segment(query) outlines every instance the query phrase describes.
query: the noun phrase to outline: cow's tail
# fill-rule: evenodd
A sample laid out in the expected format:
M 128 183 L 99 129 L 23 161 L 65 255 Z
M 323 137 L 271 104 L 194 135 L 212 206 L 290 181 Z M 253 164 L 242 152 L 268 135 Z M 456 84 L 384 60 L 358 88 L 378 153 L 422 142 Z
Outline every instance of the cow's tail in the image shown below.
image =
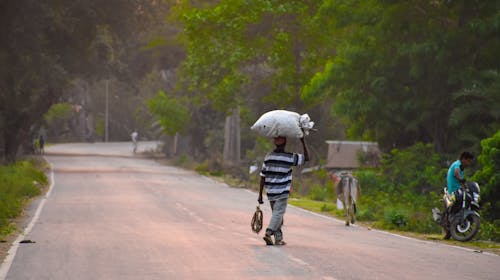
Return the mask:
M 356 203 L 354 200 L 353 203 L 353 209 L 355 215 L 357 211 L 357 209 Z

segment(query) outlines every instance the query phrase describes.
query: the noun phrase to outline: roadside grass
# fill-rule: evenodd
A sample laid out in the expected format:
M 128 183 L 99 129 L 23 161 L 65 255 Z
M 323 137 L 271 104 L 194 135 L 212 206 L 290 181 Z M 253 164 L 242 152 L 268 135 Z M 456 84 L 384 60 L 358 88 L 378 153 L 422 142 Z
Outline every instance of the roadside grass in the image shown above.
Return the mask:
M 17 230 L 13 221 L 22 214 L 23 209 L 27 205 L 31 198 L 35 197 L 41 194 L 48 183 L 47 178 L 43 170 L 47 168 L 46 164 L 43 160 L 35 158 L 30 158 L 8 165 L 0 166 L 0 241 Z

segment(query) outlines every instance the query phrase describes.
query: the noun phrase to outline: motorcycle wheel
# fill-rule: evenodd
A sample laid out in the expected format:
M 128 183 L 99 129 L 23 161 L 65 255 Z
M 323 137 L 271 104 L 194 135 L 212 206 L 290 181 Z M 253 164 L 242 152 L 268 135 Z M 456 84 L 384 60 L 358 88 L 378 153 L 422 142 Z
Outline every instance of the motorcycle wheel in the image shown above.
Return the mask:
M 476 235 L 479 230 L 480 226 L 480 220 L 478 216 L 474 215 L 468 215 L 461 223 L 460 219 L 456 219 L 452 222 L 450 227 L 451 235 L 455 240 L 463 242 L 468 241 Z

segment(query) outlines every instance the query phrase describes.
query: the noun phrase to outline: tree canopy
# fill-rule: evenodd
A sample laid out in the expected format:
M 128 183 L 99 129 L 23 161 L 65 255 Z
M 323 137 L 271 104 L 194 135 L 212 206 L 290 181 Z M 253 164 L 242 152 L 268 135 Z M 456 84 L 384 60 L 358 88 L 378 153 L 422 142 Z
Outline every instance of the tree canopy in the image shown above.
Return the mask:
M 500 39 L 500 24 L 499 1 L 324 1 L 319 18 L 331 22 L 332 28 L 339 34 L 336 55 L 329 59 L 323 71 L 317 74 L 302 93 L 305 98 L 324 98 L 328 96 L 335 99 L 334 114 L 341 117 L 348 124 L 350 137 L 361 137 L 379 141 L 385 147 L 404 147 L 419 141 L 434 143 L 438 151 L 449 152 L 465 147 L 475 146 L 477 151 L 479 141 L 499 128 L 499 113 L 500 97 L 498 93 L 499 73 L 498 59 Z
M 354 140 L 371 140 L 379 142 L 384 150 L 407 147 L 419 142 L 432 143 L 437 151 L 456 154 L 460 149 L 469 148 L 479 152 L 479 141 L 500 128 L 500 95 L 498 95 L 500 30 L 499 1 L 265 1 L 224 0 L 207 4 L 194 4 L 190 1 L 181 1 L 170 20 L 182 26 L 181 39 L 186 49 L 186 58 L 181 65 L 179 88 L 190 96 L 195 107 L 208 105 L 215 110 L 227 113 L 237 106 L 243 106 L 254 118 L 269 109 L 286 108 L 298 111 L 312 110 L 328 129 L 345 129 L 345 137 Z M 331 106 L 331 115 L 325 117 L 326 106 Z
M 343 139 L 378 141 L 384 151 L 407 147 L 419 142 L 430 143 L 440 152 L 454 154 L 465 148 L 478 152 L 480 140 L 490 136 L 500 128 L 500 78 L 498 58 L 500 54 L 500 1 L 435 1 L 337 0 L 307 1 L 291 0 L 150 1 L 146 0 L 76 1 L 61 1 L 5 0 L 0 5 L 4 31 L 0 35 L 0 63 L 11 66 L 0 69 L 0 141 L 3 155 L 14 158 L 19 144 L 28 139 L 39 125 L 42 116 L 52 104 L 63 102 L 67 87 L 73 84 L 76 78 L 91 81 L 111 78 L 123 82 L 138 95 L 128 94 L 127 103 L 153 96 L 161 90 L 187 107 L 191 118 L 185 133 L 197 142 L 223 127 L 224 118 L 238 107 L 243 122 L 242 141 L 249 150 L 256 144 L 247 127 L 261 114 L 272 109 L 285 109 L 310 113 L 320 129 L 312 141 L 318 147 L 331 137 Z M 165 13 L 166 21 L 160 22 L 158 13 Z M 195 147 L 204 147 L 200 141 Z
M 146 15 L 153 2 L 144 0 L 76 1 L 51 0 L 47 1 L 22 0 L 18 1 L 6 0 L 0 2 L 0 21 L 2 28 L 0 35 L 0 64 L 4 66 L 0 70 L 0 155 L 8 160 L 14 160 L 22 143 L 30 143 L 32 135 L 40 126 L 43 114 L 55 103 L 59 102 L 71 81 L 77 77 L 89 79 L 108 76 L 120 69 L 117 44 L 133 34 L 147 19 Z

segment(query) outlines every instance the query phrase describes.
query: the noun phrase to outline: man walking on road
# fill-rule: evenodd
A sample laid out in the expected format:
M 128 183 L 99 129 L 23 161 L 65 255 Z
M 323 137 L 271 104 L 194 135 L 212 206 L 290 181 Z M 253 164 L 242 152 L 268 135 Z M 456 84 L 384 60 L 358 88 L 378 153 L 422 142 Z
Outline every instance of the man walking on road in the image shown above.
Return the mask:
M 133 153 L 136 153 L 138 145 L 138 133 L 135 129 L 131 135 L 132 140 L 133 144 Z
M 283 219 L 292 185 L 292 167 L 304 164 L 309 158 L 308 150 L 304 138 L 300 138 L 303 149 L 303 154 L 285 152 L 286 138 L 281 136 L 274 138 L 274 143 L 276 147 L 274 151 L 266 155 L 260 174 L 261 176 L 259 191 L 258 202 L 263 205 L 262 194 L 265 185 L 267 196 L 269 200 L 272 211 L 272 216 L 263 238 L 267 245 L 283 245 L 287 244 L 283 240 L 283 235 L 282 231 Z M 274 236 L 274 243 L 271 237 Z

